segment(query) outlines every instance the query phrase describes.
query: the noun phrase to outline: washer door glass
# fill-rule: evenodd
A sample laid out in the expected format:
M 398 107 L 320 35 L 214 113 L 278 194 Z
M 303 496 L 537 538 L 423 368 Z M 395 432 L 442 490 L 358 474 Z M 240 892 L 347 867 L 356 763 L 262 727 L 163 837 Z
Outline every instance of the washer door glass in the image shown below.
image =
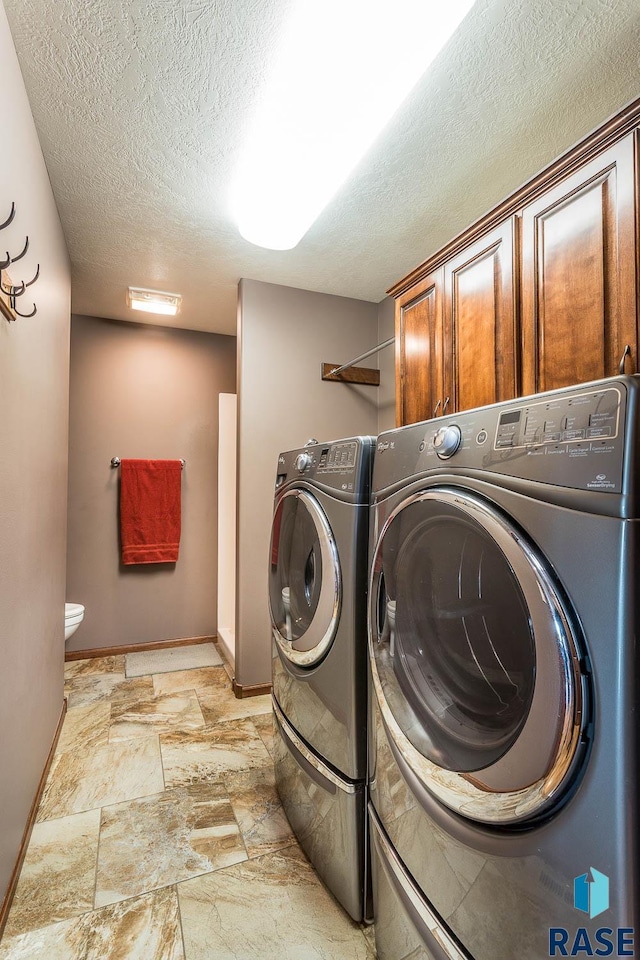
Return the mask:
M 339 617 L 341 593 L 340 569 L 335 541 L 325 515 L 317 501 L 311 494 L 303 490 L 290 490 L 280 499 L 274 515 L 271 540 L 269 587 L 269 597 L 273 636 L 281 651 L 289 660 L 302 666 L 310 666 L 318 662 L 327 652 L 334 637 Z
M 537 813 L 566 778 L 578 746 L 582 712 L 582 690 L 576 646 L 562 602 L 533 547 L 501 513 L 473 494 L 445 488 L 436 488 L 409 498 L 395 510 L 383 528 L 374 557 L 370 617 L 374 683 L 390 735 L 428 787 L 453 808 L 482 820 L 516 820 Z

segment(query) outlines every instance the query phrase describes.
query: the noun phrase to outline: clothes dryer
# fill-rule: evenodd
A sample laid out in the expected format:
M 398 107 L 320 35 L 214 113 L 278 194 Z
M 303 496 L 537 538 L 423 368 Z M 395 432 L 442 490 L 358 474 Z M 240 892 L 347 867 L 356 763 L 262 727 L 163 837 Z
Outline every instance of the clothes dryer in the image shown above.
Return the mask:
M 275 766 L 277 787 L 287 816 L 300 843 L 329 889 L 357 921 L 364 916 L 366 859 L 365 824 L 367 685 L 366 617 L 368 520 L 373 438 L 357 437 L 321 444 L 315 443 L 280 455 L 278 461 L 270 553 L 269 592 L 273 645 L 272 671 L 275 724 Z
M 640 938 L 640 894 L 638 832 L 638 701 L 640 677 L 638 644 L 639 378 L 621 377 L 503 403 L 391 431 L 378 437 L 372 493 L 372 570 L 369 605 L 370 693 L 370 807 L 376 936 L 379 960 L 422 958 L 426 960 L 538 960 L 551 956 L 635 956 Z

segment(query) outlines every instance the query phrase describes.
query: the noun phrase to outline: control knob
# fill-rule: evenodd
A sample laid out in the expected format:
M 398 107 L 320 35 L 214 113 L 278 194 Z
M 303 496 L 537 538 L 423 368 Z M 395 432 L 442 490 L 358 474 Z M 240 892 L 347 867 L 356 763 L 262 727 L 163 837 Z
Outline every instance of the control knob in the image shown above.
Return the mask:
M 308 453 L 301 453 L 296 457 L 295 464 L 295 468 L 301 473 L 310 466 L 312 462 L 312 456 Z
M 434 448 L 438 457 L 444 460 L 448 459 L 456 453 L 461 444 L 461 431 L 459 426 L 455 425 L 449 425 L 438 430 L 434 436 L 433 441 Z

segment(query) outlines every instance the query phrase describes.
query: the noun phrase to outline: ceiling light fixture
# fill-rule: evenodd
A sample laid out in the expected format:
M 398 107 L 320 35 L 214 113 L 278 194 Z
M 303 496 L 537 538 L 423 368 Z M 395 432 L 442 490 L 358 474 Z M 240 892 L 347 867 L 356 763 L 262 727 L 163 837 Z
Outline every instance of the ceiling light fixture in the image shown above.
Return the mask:
M 291 249 L 298 243 L 471 8 L 475 0 L 449 0 L 438 4 L 430 0 L 327 0 L 298 0 L 282 37 L 272 73 L 257 109 L 231 196 L 233 212 L 242 236 L 254 244 L 273 249 Z
M 182 299 L 181 295 L 148 289 L 129 287 L 127 294 L 127 306 L 133 309 L 150 313 L 174 316 L 179 312 Z

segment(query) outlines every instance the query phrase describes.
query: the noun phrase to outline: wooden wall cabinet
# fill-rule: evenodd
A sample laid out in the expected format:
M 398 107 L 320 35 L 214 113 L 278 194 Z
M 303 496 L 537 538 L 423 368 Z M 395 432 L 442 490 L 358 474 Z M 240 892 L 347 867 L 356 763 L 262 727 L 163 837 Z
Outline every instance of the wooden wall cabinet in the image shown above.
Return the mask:
M 626 345 L 631 346 L 632 360 L 626 369 L 636 368 L 636 261 L 634 179 L 634 146 L 635 134 L 631 134 L 525 207 L 522 213 L 522 391 L 525 395 L 615 375 Z
M 487 404 L 516 396 L 516 312 L 514 278 L 516 222 L 511 218 L 417 283 L 396 300 L 396 420 L 399 425 L 415 422 L 459 410 Z
M 444 339 L 445 394 L 451 398 L 448 413 L 485 405 L 516 396 L 517 383 L 515 278 L 516 274 L 516 218 L 510 218 L 445 264 Z
M 423 279 L 396 301 L 396 423 L 401 424 L 416 422 L 436 416 L 444 402 L 444 367 L 443 290 L 444 272 L 442 268 Z
M 396 407 L 397 425 L 617 374 L 627 346 L 626 373 L 635 373 L 638 344 L 638 205 L 640 99 L 567 154 L 389 291 L 396 299 Z

